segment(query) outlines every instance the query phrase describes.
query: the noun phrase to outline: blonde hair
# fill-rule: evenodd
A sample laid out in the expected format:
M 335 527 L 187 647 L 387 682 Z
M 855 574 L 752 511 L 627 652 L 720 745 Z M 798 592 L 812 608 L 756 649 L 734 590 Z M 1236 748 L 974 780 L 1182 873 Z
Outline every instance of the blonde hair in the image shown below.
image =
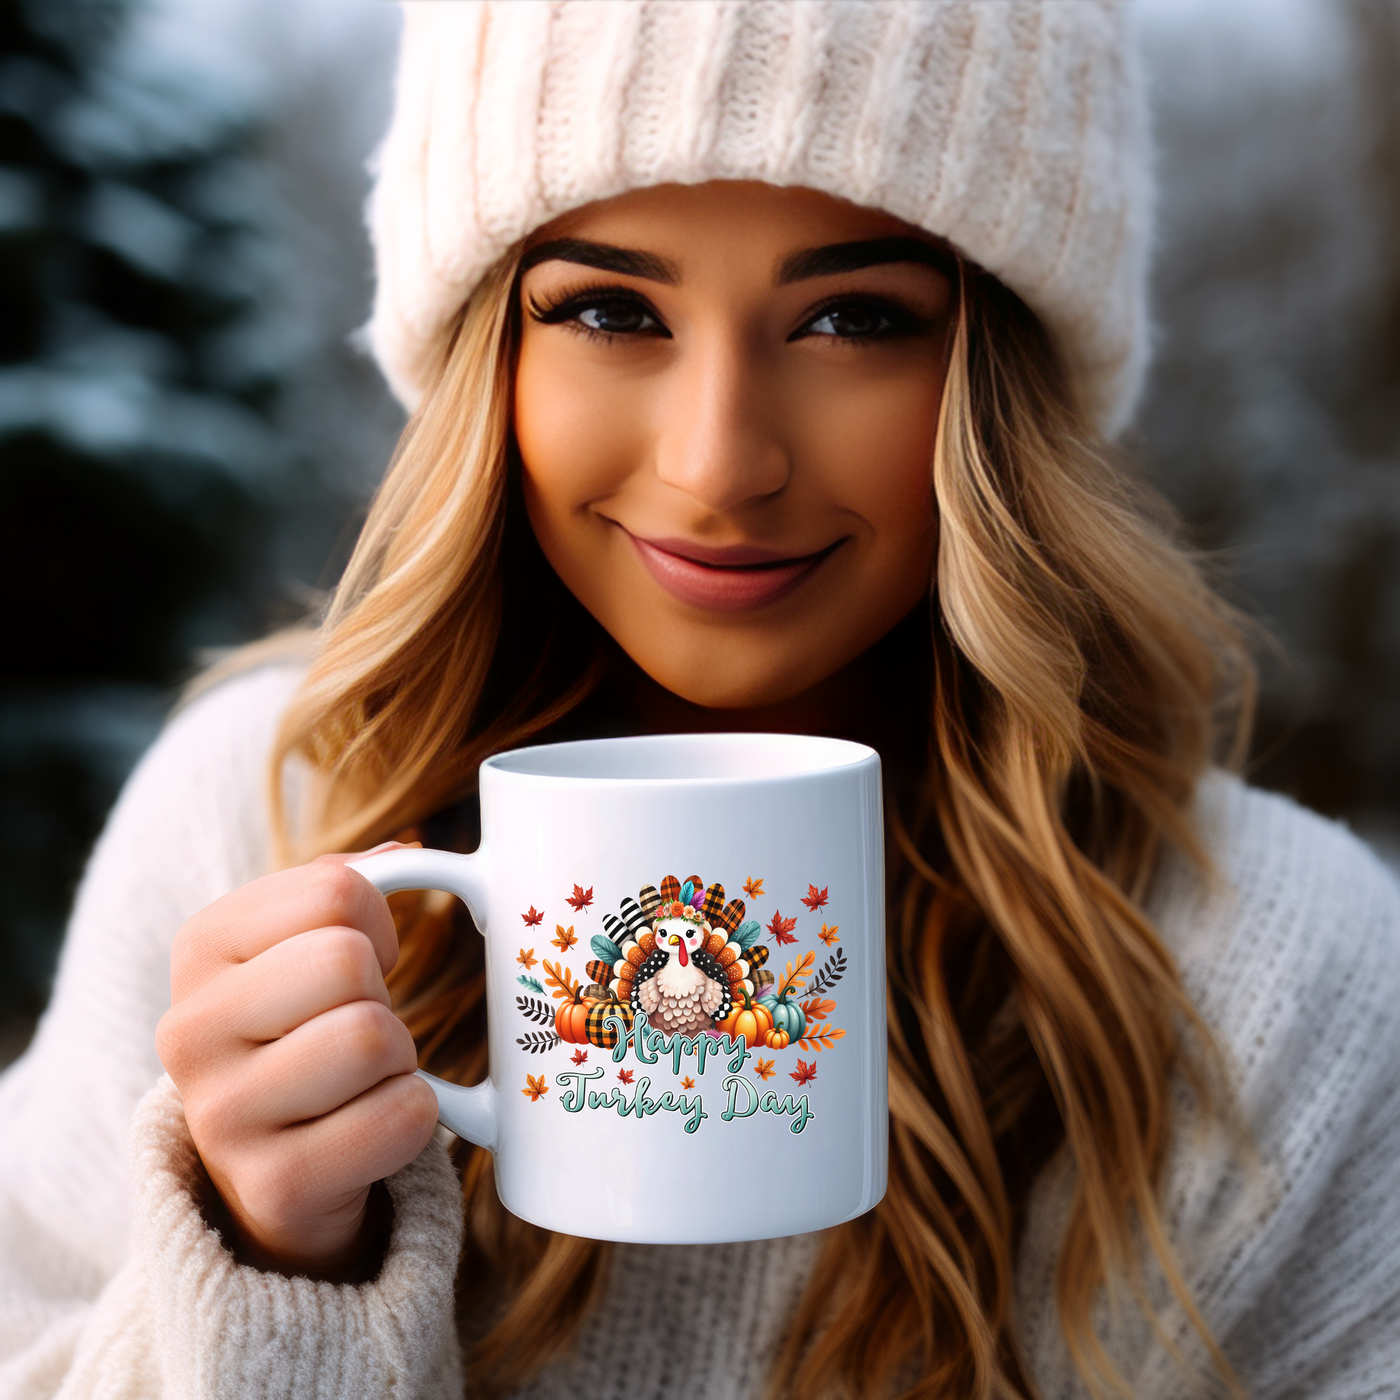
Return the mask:
M 889 1392 L 934 1397 L 1032 1395 L 1010 1319 L 1015 1245 L 1035 1173 L 1063 1143 L 1077 1168 L 1074 1204 L 1058 1262 L 1058 1310 L 1074 1363 L 1093 1388 L 1123 1386 L 1091 1325 L 1091 1304 L 1103 1285 L 1125 1286 L 1151 1317 L 1143 1274 L 1150 1261 L 1191 1318 L 1221 1374 L 1234 1383 L 1176 1268 L 1155 1192 L 1169 1136 L 1169 1082 L 1185 1069 L 1209 1101 L 1208 1055 L 1186 1056 L 1183 1039 L 1210 1044 L 1141 905 L 1166 842 L 1199 856 L 1187 814 L 1196 780 L 1228 733 L 1242 744 L 1253 674 L 1236 621 L 1174 539 L 1162 512 L 1084 425 L 1046 332 L 1025 306 L 994 279 L 966 269 L 932 469 L 940 536 L 930 647 L 929 762 L 905 803 L 891 811 L 889 950 L 891 1167 L 888 1195 L 873 1212 L 830 1233 L 822 1276 L 838 1288 L 809 1286 L 774 1372 L 774 1390 L 809 1395 Z M 473 791 L 478 763 L 492 751 L 561 732 L 605 670 L 608 640 L 545 566 L 516 499 L 509 423 L 518 247 L 476 289 L 443 348 L 437 377 L 405 434 L 319 635 L 315 659 L 281 726 L 275 772 L 293 752 L 309 759 L 318 783 L 312 819 L 286 856 L 364 847 L 406 830 Z M 468 1373 L 483 1390 L 509 1388 L 559 1348 L 587 1313 L 608 1246 L 547 1233 L 507 1215 L 496 1197 L 486 1151 L 460 1147 L 469 1221 L 463 1281 L 493 1276 L 508 1299 L 468 1357 Z M 390 983 L 426 1067 L 470 1083 L 486 1076 L 483 943 L 440 896 L 395 897 L 403 951 Z

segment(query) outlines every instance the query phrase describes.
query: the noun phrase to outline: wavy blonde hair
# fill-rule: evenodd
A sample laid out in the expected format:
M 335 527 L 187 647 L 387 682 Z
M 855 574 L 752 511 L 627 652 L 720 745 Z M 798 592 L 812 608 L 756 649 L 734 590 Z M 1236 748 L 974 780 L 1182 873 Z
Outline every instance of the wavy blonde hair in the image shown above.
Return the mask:
M 1200 857 L 1187 815 L 1196 780 L 1229 739 L 1238 755 L 1252 698 L 1252 669 L 1236 620 L 1175 541 L 1164 513 L 1084 424 L 1041 323 L 995 279 L 965 268 L 932 470 L 941 537 L 928 636 L 927 762 L 890 813 L 889 1012 L 891 1146 L 889 1192 L 873 1212 L 828 1233 L 824 1288 L 809 1285 L 771 1379 L 775 1393 L 976 1397 L 1033 1395 L 1011 1320 L 1015 1252 L 1034 1175 L 1062 1145 L 1076 1168 L 1073 1207 L 1057 1265 L 1058 1312 L 1074 1363 L 1093 1390 L 1124 1387 L 1091 1324 L 1091 1304 L 1104 1285 L 1125 1286 L 1148 1313 L 1146 1273 L 1165 1279 L 1227 1382 L 1234 1382 L 1174 1263 L 1156 1192 L 1170 1129 L 1169 1082 L 1185 1068 L 1208 1099 L 1207 1058 L 1183 1047 L 1210 1045 L 1142 905 L 1166 843 Z M 587 702 L 607 664 L 608 641 L 545 565 L 519 507 L 510 425 L 518 247 L 475 290 L 442 349 L 437 378 L 407 430 L 318 636 L 313 663 L 281 726 L 275 773 L 293 753 L 308 759 L 317 781 L 310 821 L 285 850 L 288 860 L 373 845 L 472 795 L 479 761 L 506 746 L 587 730 Z M 468 1341 L 468 1373 L 481 1392 L 507 1390 L 558 1349 L 587 1314 L 609 1247 L 543 1231 L 506 1214 L 495 1194 L 487 1152 L 459 1145 L 469 1224 L 463 1271 L 465 1318 L 492 1316 Z M 445 896 L 395 896 L 403 952 L 389 982 L 426 1067 L 465 1083 L 487 1074 L 483 947 Z

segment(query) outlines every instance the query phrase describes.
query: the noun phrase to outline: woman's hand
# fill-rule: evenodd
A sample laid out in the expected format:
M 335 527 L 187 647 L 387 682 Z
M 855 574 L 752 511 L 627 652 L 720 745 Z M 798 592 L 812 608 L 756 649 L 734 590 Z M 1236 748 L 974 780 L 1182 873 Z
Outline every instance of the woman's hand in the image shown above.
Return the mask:
M 223 1199 L 243 1253 L 264 1266 L 323 1278 L 353 1273 L 376 1235 L 367 1209 L 371 1185 L 411 1162 L 430 1139 L 438 1116 L 430 1087 L 414 1075 L 417 1054 L 409 1032 L 393 1013 L 384 978 L 398 956 L 397 935 L 385 898 L 347 865 L 352 855 L 334 855 L 251 882 L 207 907 L 178 930 L 172 949 L 172 1006 L 157 1026 L 157 1053 L 182 1094 L 187 1123 L 212 1182 Z

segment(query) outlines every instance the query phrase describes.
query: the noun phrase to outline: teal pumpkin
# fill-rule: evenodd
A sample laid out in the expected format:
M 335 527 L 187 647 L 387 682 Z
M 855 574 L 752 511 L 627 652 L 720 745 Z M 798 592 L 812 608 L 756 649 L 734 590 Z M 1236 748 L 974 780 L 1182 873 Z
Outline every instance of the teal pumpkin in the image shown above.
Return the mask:
M 760 996 L 757 1002 L 771 1014 L 774 1029 L 787 1031 L 789 1042 L 794 1043 L 801 1039 L 805 1032 L 806 1024 L 805 1015 L 800 1005 L 786 997 Z

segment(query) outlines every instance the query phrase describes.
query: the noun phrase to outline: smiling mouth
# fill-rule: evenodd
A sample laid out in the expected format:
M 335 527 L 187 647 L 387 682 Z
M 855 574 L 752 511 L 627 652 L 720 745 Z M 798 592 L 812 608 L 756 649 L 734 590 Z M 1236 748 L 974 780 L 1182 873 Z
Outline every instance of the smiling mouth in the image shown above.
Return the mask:
M 787 595 L 812 575 L 845 541 L 846 536 L 813 553 L 800 556 L 784 556 L 770 550 L 750 546 L 708 547 L 677 539 L 644 539 L 627 532 L 648 572 L 661 587 L 685 603 L 712 610 L 739 611 L 766 606 Z

